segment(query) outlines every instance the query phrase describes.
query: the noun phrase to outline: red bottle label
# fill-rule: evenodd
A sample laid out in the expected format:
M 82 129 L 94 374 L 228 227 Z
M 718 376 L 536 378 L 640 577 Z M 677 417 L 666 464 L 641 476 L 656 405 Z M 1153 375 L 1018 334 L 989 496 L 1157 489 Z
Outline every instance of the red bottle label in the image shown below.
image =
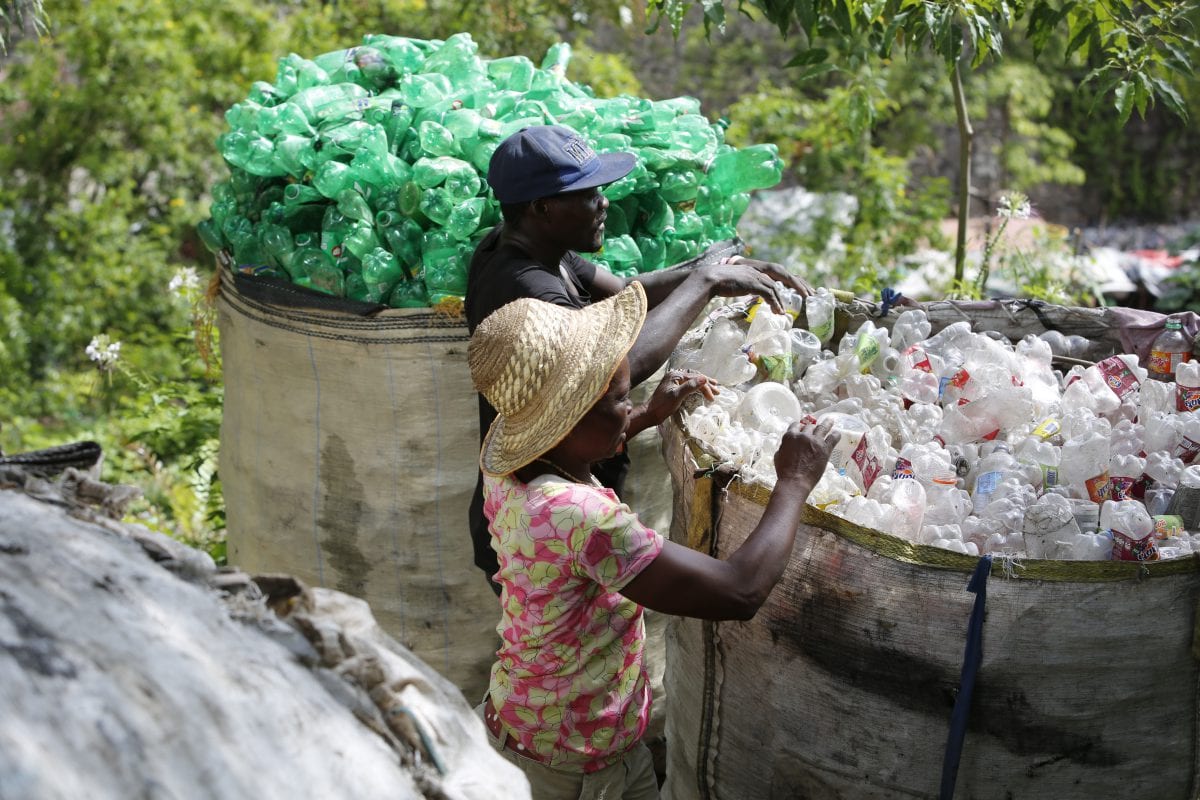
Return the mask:
M 1122 358 L 1118 356 L 1112 356 L 1097 363 L 1096 366 L 1103 376 L 1106 383 L 1118 397 L 1122 397 L 1139 385 L 1139 381 Z
M 858 468 L 863 480 L 864 488 L 869 489 L 879 475 L 881 468 L 878 458 L 868 454 L 865 435 L 860 440 L 851 457 Z
M 1158 560 L 1159 556 L 1158 551 L 1153 534 L 1141 539 L 1133 539 L 1124 533 L 1113 529 L 1112 534 L 1113 538 L 1112 559 L 1117 560 L 1143 561 Z
M 1200 409 L 1200 387 L 1186 387 L 1177 384 L 1176 395 L 1176 405 L 1177 411 L 1185 412 L 1191 412 Z

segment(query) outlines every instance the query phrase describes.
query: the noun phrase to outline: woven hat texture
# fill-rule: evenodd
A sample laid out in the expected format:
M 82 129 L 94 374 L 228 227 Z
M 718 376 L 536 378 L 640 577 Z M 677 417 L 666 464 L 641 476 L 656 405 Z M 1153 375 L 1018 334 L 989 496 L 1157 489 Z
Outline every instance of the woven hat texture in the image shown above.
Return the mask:
M 474 385 L 499 413 L 484 439 L 479 461 L 482 471 L 493 476 L 506 475 L 529 463 L 558 444 L 603 395 L 620 363 L 632 346 L 646 317 L 647 303 L 643 287 L 635 282 L 614 296 L 579 310 L 524 297 L 500 308 L 481 322 L 470 339 L 467 357 Z

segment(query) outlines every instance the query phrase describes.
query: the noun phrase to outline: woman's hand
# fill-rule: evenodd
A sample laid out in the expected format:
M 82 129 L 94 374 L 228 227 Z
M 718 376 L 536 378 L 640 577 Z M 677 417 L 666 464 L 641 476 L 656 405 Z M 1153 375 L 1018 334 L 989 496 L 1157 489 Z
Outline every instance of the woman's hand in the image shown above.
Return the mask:
M 779 482 L 794 480 L 805 482 L 810 490 L 820 480 L 833 449 L 840 439 L 840 433 L 833 429 L 831 419 L 818 424 L 794 422 L 784 434 L 774 459 L 777 477 Z
M 700 393 L 706 401 L 711 401 L 719 391 L 718 384 L 706 376 L 693 370 L 673 369 L 667 371 L 646 404 L 634 410 L 627 435 L 630 438 L 645 429 L 659 424 L 679 410 L 686 398 L 693 394 Z

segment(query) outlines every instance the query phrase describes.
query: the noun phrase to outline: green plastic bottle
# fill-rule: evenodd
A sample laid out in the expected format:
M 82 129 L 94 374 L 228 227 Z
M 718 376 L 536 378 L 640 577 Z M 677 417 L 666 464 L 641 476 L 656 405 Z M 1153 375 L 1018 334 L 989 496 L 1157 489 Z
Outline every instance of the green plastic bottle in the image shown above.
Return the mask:
M 362 276 L 375 301 L 383 301 L 388 297 L 395 286 L 404 276 L 404 272 L 395 256 L 382 247 L 376 247 L 362 258 Z
M 453 207 L 445 224 L 446 229 L 457 241 L 468 241 L 478 229 L 482 213 L 487 201 L 481 197 L 475 197 L 458 203 Z
M 421 68 L 425 59 L 424 50 L 411 38 L 378 34 L 369 34 L 363 37 L 363 44 L 379 50 L 399 75 L 418 72 Z
M 678 203 L 691 201 L 696 199 L 701 181 L 701 174 L 695 170 L 683 168 L 664 171 L 659 175 L 660 193 L 663 199 L 671 203 Z
M 312 138 L 305 136 L 284 134 L 275 138 L 274 147 L 274 157 L 277 165 L 288 175 L 297 179 L 303 178 L 309 170 L 308 164 L 312 162 L 315 155 L 312 150 Z
M 317 86 L 327 85 L 330 81 L 328 73 L 311 60 L 303 58 L 293 53 L 281 58 L 278 62 L 274 85 L 279 94 L 285 98 L 290 97 L 300 91 Z
M 634 239 L 628 235 L 606 237 L 600 254 L 615 274 L 629 274 L 639 272 L 642 265 L 642 255 Z
M 227 163 L 251 174 L 262 177 L 279 177 L 287 174 L 286 170 L 276 162 L 273 142 L 254 131 L 234 130 L 220 135 L 217 140 L 218 150 Z
M 327 198 L 316 188 L 306 184 L 300 183 L 291 183 L 286 186 L 284 190 L 284 201 L 290 204 L 300 204 L 325 202 Z
M 314 187 L 326 197 L 335 201 L 342 191 L 356 188 L 357 175 L 348 164 L 332 160 L 326 162 L 319 167 L 313 176 L 312 181 Z
M 344 274 L 336 266 L 328 254 L 321 249 L 310 247 L 305 247 L 294 250 L 288 272 L 295 284 L 339 297 L 345 296 Z
M 418 125 L 418 135 L 422 150 L 433 157 L 446 157 L 454 155 L 458 152 L 453 134 L 444 126 L 431 120 L 425 120 Z
M 445 75 L 435 73 L 431 74 L 407 74 L 400 78 L 398 85 L 405 103 L 416 109 L 426 108 L 446 99 L 454 92 L 453 86 Z
M 419 205 L 419 209 L 425 216 L 438 225 L 445 226 L 449 220 L 454 207 L 454 201 L 446 190 L 442 188 L 433 188 L 424 190 Z
M 197 226 L 197 232 L 202 242 L 209 251 L 215 254 L 220 252 L 225 248 L 227 244 L 215 219 L 211 218 L 200 221 Z
M 376 227 L 408 278 L 413 277 L 414 271 L 419 270 L 421 261 L 422 231 L 420 225 L 410 218 L 391 211 L 381 211 L 376 216 Z
M 354 189 L 346 189 L 339 192 L 336 197 L 338 211 L 348 219 L 369 223 L 374 220 L 374 213 L 366 201 L 359 192 Z
M 272 224 L 260 224 L 258 231 L 260 243 L 268 263 L 281 267 L 287 271 L 295 248 L 291 231 L 282 225 Z
M 709 166 L 706 182 L 720 193 L 731 196 L 774 186 L 781 181 L 783 162 L 779 157 L 777 147 L 771 143 L 763 143 L 740 149 L 732 149 L 719 153 Z
M 487 64 L 487 73 L 498 89 L 519 92 L 525 92 L 530 89 L 536 68 L 531 60 L 523 56 L 513 56 L 490 60 Z
M 431 305 L 427 291 L 422 276 L 410 280 L 406 279 L 398 283 L 387 300 L 387 304 L 393 308 L 425 308 Z
M 658 236 L 650 235 L 641 235 L 634 238 L 642 257 L 641 272 L 649 272 L 663 269 L 666 265 L 666 243 L 664 239 Z
M 559 42 L 549 47 L 541 63 L 541 70 L 551 73 L 559 78 L 565 78 L 567 70 L 572 54 L 571 44 L 564 42 Z
M 368 254 L 381 245 L 372 223 L 355 220 L 351 220 L 348 230 L 343 240 L 343 246 L 357 259 L 361 260 Z

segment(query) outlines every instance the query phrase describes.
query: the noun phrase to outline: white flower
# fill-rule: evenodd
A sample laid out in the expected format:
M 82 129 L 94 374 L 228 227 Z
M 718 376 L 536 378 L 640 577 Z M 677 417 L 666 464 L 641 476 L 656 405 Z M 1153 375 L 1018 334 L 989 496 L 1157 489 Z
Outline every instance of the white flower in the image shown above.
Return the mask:
M 199 289 L 200 283 L 199 277 L 194 267 L 184 267 L 177 270 L 168 285 L 168 291 L 177 295 L 185 296 Z
M 95 362 L 101 370 L 111 369 L 119 359 L 121 345 L 121 341 L 113 341 L 104 333 L 93 337 L 85 349 L 85 352 L 91 360 Z
M 1011 194 L 1003 195 L 999 198 L 999 206 L 996 212 L 996 216 L 1012 219 L 1028 219 L 1031 215 L 1032 211 L 1030 202 L 1027 196 L 1019 192 L 1015 192 Z
M 633 14 L 630 8 L 626 6 L 621 6 L 618 11 L 619 15 L 619 19 L 622 27 L 629 27 L 633 22 Z

